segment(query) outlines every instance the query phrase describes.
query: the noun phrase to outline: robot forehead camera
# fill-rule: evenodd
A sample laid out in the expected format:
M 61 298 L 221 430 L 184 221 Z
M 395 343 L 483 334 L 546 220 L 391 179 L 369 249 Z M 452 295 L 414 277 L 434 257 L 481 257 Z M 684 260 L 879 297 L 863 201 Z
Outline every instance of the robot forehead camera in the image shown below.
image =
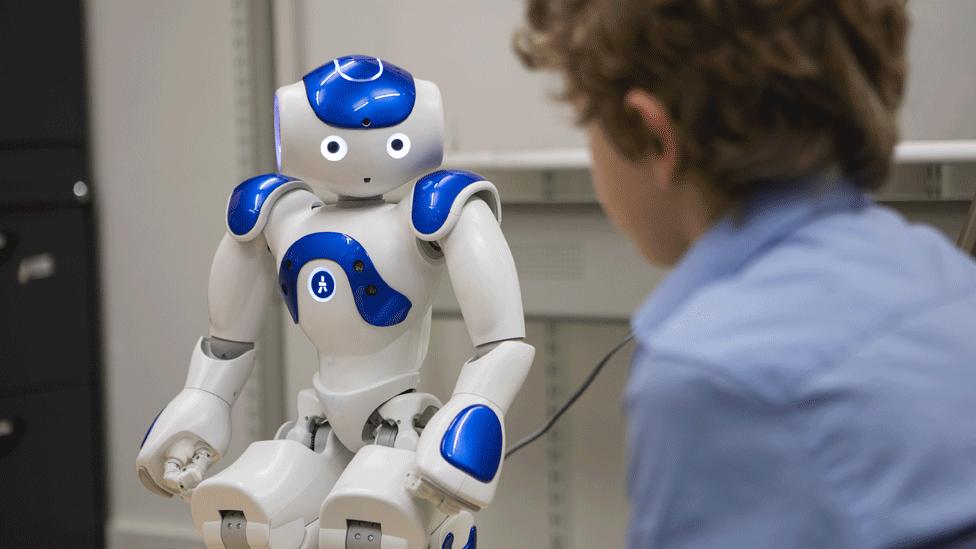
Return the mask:
M 275 95 L 275 136 L 279 173 L 305 180 L 318 192 L 327 191 L 350 197 L 368 197 L 381 195 L 439 166 L 443 157 L 443 112 L 439 88 L 432 82 L 416 79 L 407 71 L 380 59 L 358 55 L 337 58 L 308 73 L 301 81 L 279 88 Z

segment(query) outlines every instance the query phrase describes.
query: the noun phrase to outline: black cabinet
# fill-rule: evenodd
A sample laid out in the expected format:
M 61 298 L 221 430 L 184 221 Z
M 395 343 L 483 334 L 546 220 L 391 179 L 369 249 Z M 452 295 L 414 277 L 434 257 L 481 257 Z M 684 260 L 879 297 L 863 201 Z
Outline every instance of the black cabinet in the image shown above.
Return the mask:
M 0 0 L 0 71 L 3 81 L 0 91 L 0 146 L 6 148 L 45 145 L 81 145 L 85 139 L 86 91 L 84 87 L 84 54 L 82 10 L 80 1 L 46 0 Z
M 92 343 L 95 337 L 91 315 L 93 295 L 91 240 L 86 212 L 82 207 L 0 212 L 0 310 L 0 358 L 4 367 L 0 370 L 0 394 L 20 390 L 89 382 L 93 378 Z
M 0 449 L 0 493 L 4 502 L 0 507 L 0 548 L 87 548 L 100 546 L 101 532 L 93 528 L 100 514 L 95 504 L 100 455 L 98 442 L 91 436 L 89 426 L 96 418 L 92 414 L 92 399 L 87 386 L 1 397 L 0 398 Z
M 93 549 L 103 547 L 104 489 L 97 278 L 92 197 L 87 143 L 84 28 L 81 0 L 0 0 L 0 215 L 0 549 L 51 548 Z

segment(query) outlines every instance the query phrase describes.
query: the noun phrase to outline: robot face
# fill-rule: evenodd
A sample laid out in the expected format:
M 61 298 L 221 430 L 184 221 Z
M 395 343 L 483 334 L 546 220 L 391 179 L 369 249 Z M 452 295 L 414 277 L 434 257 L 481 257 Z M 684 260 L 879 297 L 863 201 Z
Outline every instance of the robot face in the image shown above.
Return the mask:
M 275 95 L 275 120 L 276 150 L 279 172 L 305 181 L 320 191 L 330 191 L 344 196 L 361 197 L 381 195 L 439 166 L 443 156 L 443 116 L 440 91 L 434 83 L 413 78 L 409 73 L 385 61 L 363 56 L 348 56 L 336 59 L 309 73 L 302 81 L 280 88 Z

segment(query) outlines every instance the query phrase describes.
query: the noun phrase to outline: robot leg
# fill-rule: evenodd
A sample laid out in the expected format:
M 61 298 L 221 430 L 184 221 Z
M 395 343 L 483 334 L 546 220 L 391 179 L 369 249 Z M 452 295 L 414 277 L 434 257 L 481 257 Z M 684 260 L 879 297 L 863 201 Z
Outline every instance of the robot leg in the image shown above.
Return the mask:
M 353 456 L 339 441 L 323 418 L 314 391 L 307 389 L 299 394 L 298 419 L 281 427 L 275 440 L 255 442 L 228 468 L 201 483 L 194 491 L 191 502 L 191 511 L 196 525 L 209 549 L 311 549 L 317 546 L 318 516 L 320 506 Z
M 415 450 L 420 431 L 440 404 L 435 397 L 421 393 L 407 393 L 390 400 L 376 411 L 374 442 L 358 451 L 322 505 L 319 517 L 319 549 L 415 549 L 442 548 L 463 549 L 468 542 L 468 549 L 474 549 L 475 545 L 468 541 L 473 529 L 473 516 L 466 511 L 445 517 L 431 502 L 413 497 L 407 488 L 416 465 Z

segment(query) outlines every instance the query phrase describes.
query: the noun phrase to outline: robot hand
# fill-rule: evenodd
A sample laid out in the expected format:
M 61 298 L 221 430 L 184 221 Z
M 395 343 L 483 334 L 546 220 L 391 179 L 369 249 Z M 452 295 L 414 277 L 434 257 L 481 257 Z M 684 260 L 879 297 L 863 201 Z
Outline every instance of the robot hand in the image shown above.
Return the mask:
M 186 388 L 172 400 L 153 423 L 140 450 L 136 463 L 140 480 L 151 491 L 166 498 L 178 493 L 184 500 L 189 500 L 193 490 L 202 479 L 207 469 L 225 453 L 230 441 L 230 406 L 220 398 L 203 390 Z
M 446 514 L 455 514 L 463 508 L 475 512 L 488 505 L 493 498 L 500 470 L 504 445 L 503 413 L 489 400 L 467 393 L 453 396 L 429 421 L 422 434 L 417 449 L 417 478 L 413 479 L 409 487 L 415 496 L 435 502 Z
M 414 495 L 437 503 L 445 513 L 452 514 L 464 507 L 475 512 L 487 506 L 493 498 L 500 474 L 505 444 L 504 414 L 524 380 L 534 356 L 534 348 L 520 341 L 504 341 L 482 356 L 465 364 L 452 397 L 431 419 L 424 428 L 417 449 L 417 474 L 409 486 Z
M 219 460 L 228 448 L 231 434 L 231 409 L 253 367 L 254 361 L 253 345 L 222 343 L 221 351 L 231 348 L 232 353 L 222 352 L 220 357 L 216 356 L 214 347 L 221 344 L 213 338 L 203 338 L 195 345 L 184 389 L 168 404 L 149 428 L 137 458 L 136 465 L 140 480 L 152 492 L 167 498 L 177 493 L 187 501 L 211 464 Z M 233 354 L 231 359 L 222 356 Z

